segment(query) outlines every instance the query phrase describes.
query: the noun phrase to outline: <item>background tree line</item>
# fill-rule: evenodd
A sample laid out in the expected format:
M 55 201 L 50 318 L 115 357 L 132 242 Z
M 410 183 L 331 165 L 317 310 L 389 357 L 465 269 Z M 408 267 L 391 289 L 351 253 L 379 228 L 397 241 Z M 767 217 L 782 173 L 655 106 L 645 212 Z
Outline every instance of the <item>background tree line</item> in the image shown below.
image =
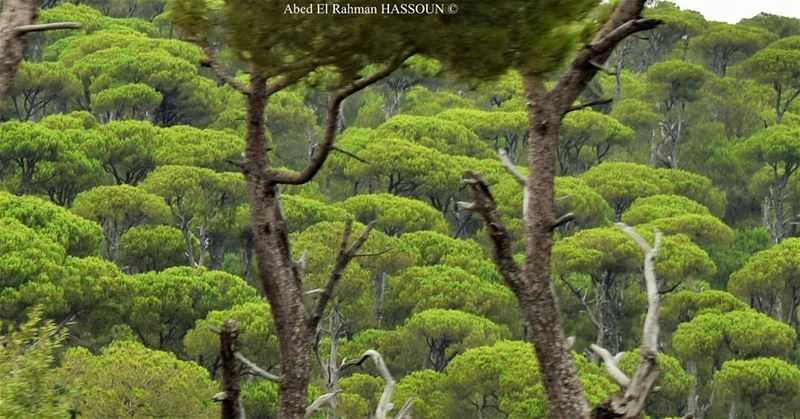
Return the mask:
M 211 329 L 232 318 L 240 324 L 240 353 L 283 381 L 275 384 L 244 368 L 241 401 L 249 417 L 273 417 L 329 393 L 336 395 L 318 415 L 365 418 L 378 406 L 385 383 L 374 371 L 332 368 L 373 348 L 382 354 L 396 383 L 394 413 L 411 397 L 413 417 L 541 417 L 552 413 L 553 387 L 538 371 L 542 353 L 526 342 L 537 332 L 517 303 L 519 296 L 492 260 L 491 226 L 457 203 L 473 199 L 461 180 L 468 169 L 482 173 L 506 227 L 511 257 L 524 265 L 530 232 L 526 226 L 527 194 L 495 153 L 502 148 L 524 177 L 536 139 L 531 137 L 528 103 L 534 73 L 543 92 L 556 90 L 572 56 L 612 19 L 610 10 L 582 0 L 520 25 L 514 37 L 472 1 L 462 6 L 472 31 L 462 36 L 472 50 L 438 42 L 464 30 L 464 23 L 387 22 L 358 16 L 323 35 L 309 28 L 327 21 L 283 21 L 268 6 L 256 13 L 239 3 L 142 0 L 113 2 L 44 2 L 36 23 L 77 21 L 81 29 L 28 33 L 22 62 L 0 108 L 0 314 L 4 329 L 0 357 L 0 417 L 219 416 L 212 398 L 222 377 L 218 337 Z M 585 403 L 593 407 L 621 389 L 588 346 L 594 343 L 620 356 L 616 364 L 629 376 L 635 371 L 647 302 L 639 247 L 612 223 L 624 221 L 652 241 L 654 229 L 665 234 L 655 265 L 661 299 L 660 378 L 646 408 L 651 417 L 789 417 L 800 408 L 800 380 L 796 352 L 800 295 L 797 226 L 800 147 L 800 20 L 763 14 L 734 25 L 714 22 L 662 0 L 644 9 L 643 18 L 661 21 L 655 28 L 622 39 L 605 62 L 589 61 L 597 73 L 555 130 L 553 213 L 573 215 L 553 228 L 552 260 L 548 265 L 566 336 L 575 336 L 570 352 Z M 285 378 L 286 330 L 302 326 L 300 390 Z M 389 24 L 385 36 L 354 45 L 360 29 Z M 289 288 L 294 302 L 284 307 L 270 291 Z M 264 244 L 291 242 L 286 255 Z M 487 32 L 496 35 L 494 45 L 479 44 Z M 253 201 L 256 191 L 270 191 L 265 201 Z M 340 249 L 362 240 L 350 255 Z M 324 294 L 336 271 L 333 293 Z M 511 15 L 526 20 L 525 8 Z

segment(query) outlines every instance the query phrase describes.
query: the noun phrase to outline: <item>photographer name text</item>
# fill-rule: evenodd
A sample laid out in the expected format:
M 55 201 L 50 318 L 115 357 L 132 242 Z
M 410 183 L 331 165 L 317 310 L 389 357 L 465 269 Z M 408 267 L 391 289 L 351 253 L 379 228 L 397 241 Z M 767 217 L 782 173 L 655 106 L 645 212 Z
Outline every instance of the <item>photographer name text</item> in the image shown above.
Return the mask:
M 391 4 L 382 4 L 374 6 L 358 6 L 345 3 L 341 4 L 336 3 L 310 4 L 301 5 L 301 4 L 289 3 L 284 10 L 284 14 L 293 14 L 298 15 L 302 14 L 331 15 L 426 15 L 455 14 L 458 10 L 458 5 L 454 4 L 436 3 L 413 3 Z

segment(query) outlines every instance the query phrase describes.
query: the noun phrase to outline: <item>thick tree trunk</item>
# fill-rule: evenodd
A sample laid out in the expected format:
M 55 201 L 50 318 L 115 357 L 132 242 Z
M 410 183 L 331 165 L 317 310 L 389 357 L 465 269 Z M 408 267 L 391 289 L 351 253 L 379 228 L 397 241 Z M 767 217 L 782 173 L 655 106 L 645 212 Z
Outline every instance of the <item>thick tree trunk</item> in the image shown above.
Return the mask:
M 24 36 L 17 31 L 18 27 L 31 24 L 36 16 L 37 0 L 6 0 L 0 18 L 0 104 L 5 103 L 6 95 L 12 83 L 20 61 L 22 60 L 25 47 Z
M 288 236 L 288 227 L 281 213 L 277 188 L 264 174 L 268 167 L 264 129 L 264 108 L 268 97 L 265 77 L 255 71 L 251 74 L 250 93 L 247 99 L 247 147 L 244 168 L 249 190 L 254 250 L 260 282 L 270 304 L 280 345 L 281 361 L 280 396 L 278 418 L 303 418 L 305 411 L 307 385 L 310 380 L 310 362 L 309 355 L 312 345 L 308 314 L 304 305 L 302 283 L 298 269 L 291 257 Z
M 545 90 L 541 80 L 529 75 L 524 77 L 530 123 L 530 140 L 528 154 L 529 171 L 527 181 L 529 210 L 526 219 L 526 256 L 522 275 L 527 286 L 518 292 L 519 304 L 530 327 L 531 335 L 551 410 L 551 417 L 564 418 L 576 418 L 585 416 L 589 409 L 579 382 L 577 370 L 566 342 L 558 305 L 551 284 L 551 249 L 553 241 L 553 226 L 556 220 L 554 204 L 554 180 L 556 169 L 556 144 L 563 114 L 555 105 Z

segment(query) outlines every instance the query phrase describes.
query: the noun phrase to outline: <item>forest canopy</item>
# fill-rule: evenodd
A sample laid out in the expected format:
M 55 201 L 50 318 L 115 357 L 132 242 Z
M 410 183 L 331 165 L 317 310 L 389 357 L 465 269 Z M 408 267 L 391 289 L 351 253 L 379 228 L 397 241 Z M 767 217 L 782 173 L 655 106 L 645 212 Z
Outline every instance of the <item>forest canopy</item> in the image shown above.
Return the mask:
M 0 369 L 0 418 L 284 418 L 473 418 L 607 417 L 788 418 L 800 411 L 800 218 L 800 19 L 760 13 L 735 24 L 716 22 L 667 1 L 457 1 L 455 11 L 414 15 L 285 13 L 286 1 L 198 0 L 0 0 Z M 612 416 L 620 396 L 638 410 Z

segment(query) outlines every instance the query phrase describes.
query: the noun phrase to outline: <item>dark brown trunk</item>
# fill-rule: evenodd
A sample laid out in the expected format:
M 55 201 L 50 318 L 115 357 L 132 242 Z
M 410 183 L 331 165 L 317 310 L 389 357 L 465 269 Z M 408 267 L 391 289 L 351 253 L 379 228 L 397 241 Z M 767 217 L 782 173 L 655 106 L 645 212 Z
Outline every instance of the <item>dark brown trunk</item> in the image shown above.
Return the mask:
M 528 159 L 529 172 L 527 180 L 529 210 L 526 221 L 526 257 L 522 276 L 526 286 L 519 293 L 520 306 L 530 327 L 531 340 L 534 345 L 550 407 L 550 416 L 556 418 L 576 418 L 585 416 L 588 411 L 588 405 L 584 397 L 578 378 L 577 370 L 566 342 L 557 301 L 550 282 L 551 249 L 553 241 L 553 225 L 556 219 L 554 204 L 554 180 L 556 168 L 556 143 L 563 112 L 558 110 L 538 78 L 527 75 L 524 80 L 531 126 Z
M 269 301 L 280 345 L 281 361 L 281 378 L 279 384 L 280 396 L 278 418 L 302 418 L 305 412 L 306 394 L 311 372 L 309 355 L 312 345 L 308 314 L 304 306 L 302 282 L 298 269 L 291 257 L 288 236 L 288 227 L 281 214 L 277 187 L 265 174 L 269 166 L 266 151 L 267 147 L 264 131 L 264 109 L 267 98 L 266 79 L 255 70 L 251 76 L 251 93 L 247 99 L 247 144 L 244 168 L 249 190 L 254 250 L 260 282 Z
M 238 349 L 238 337 L 239 331 L 236 322 L 232 320 L 226 320 L 220 332 L 220 358 L 222 370 L 222 380 L 223 394 L 221 400 L 221 419 L 244 419 L 245 415 L 240 399 L 241 388 L 239 363 L 235 356 L 235 354 Z

